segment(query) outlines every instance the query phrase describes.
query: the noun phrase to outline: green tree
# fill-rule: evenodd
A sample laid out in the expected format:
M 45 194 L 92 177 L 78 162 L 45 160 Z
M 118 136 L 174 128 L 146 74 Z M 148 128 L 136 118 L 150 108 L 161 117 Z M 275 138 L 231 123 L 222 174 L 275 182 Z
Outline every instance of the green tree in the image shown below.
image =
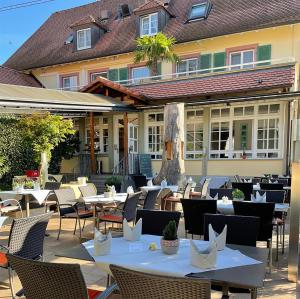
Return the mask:
M 52 115 L 49 113 L 42 114 L 40 113 L 35 113 L 31 115 L 26 115 L 22 116 L 19 122 L 20 131 L 29 143 L 32 144 L 32 148 L 35 155 L 35 161 L 40 164 L 41 153 L 46 153 L 49 161 L 51 157 L 51 152 L 58 144 L 66 139 L 69 134 L 74 134 L 73 125 L 72 120 L 65 119 L 61 116 L 56 115 Z
M 158 61 L 178 62 L 180 61 L 178 56 L 173 52 L 173 48 L 176 41 L 174 37 L 168 37 L 161 32 L 153 36 L 147 36 L 141 37 L 136 40 L 137 46 L 135 52 L 134 62 L 139 63 L 146 60 L 151 72 L 151 76 L 159 76 L 158 65 Z

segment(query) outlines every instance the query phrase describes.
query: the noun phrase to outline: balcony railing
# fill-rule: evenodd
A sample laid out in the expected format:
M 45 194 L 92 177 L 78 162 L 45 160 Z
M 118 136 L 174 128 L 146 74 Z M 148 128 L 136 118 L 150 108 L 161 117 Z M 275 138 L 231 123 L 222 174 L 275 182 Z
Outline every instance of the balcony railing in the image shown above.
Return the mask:
M 243 71 L 247 71 L 267 67 L 278 66 L 284 64 L 292 63 L 296 61 L 294 57 L 286 57 L 284 58 L 276 59 L 260 61 L 256 61 L 254 62 L 216 67 L 192 71 L 171 73 L 167 74 L 163 74 L 156 76 L 150 76 L 132 79 L 123 80 L 115 81 L 117 83 L 127 86 L 133 86 L 162 81 L 168 80 L 181 79 L 209 76 L 210 75 L 226 73 L 231 73 Z M 60 88 L 60 90 L 67 90 L 76 91 L 84 87 L 85 85 L 79 86 L 74 86 L 68 89 Z

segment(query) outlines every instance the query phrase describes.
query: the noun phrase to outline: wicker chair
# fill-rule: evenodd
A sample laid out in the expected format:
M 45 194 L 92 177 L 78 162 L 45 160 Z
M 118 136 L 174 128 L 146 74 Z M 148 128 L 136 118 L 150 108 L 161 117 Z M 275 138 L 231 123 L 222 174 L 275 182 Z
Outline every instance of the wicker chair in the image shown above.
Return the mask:
M 136 215 L 137 205 L 142 192 L 136 192 L 138 193 L 134 193 L 127 196 L 125 203 L 121 205 L 122 209 L 121 210 L 118 206 L 112 213 L 101 215 L 98 218 L 98 229 L 99 227 L 99 223 L 104 222 L 105 226 L 105 233 L 106 231 L 106 223 L 108 222 L 114 224 L 114 223 L 122 225 L 123 224 L 123 220 L 125 219 L 129 222 L 134 221 L 136 217 Z
M 0 201 L 0 216 L 10 214 L 8 213 L 20 211 L 21 213 L 21 218 L 23 218 L 23 213 L 22 208 L 18 200 L 14 199 L 8 199 Z
M 13 272 L 10 264 L 7 258 L 7 254 L 12 254 L 17 255 L 21 257 L 34 260 L 41 259 L 43 255 L 43 246 L 47 225 L 53 213 L 48 213 L 32 217 L 15 219 L 14 218 L 11 228 L 7 247 L 1 245 L 0 248 L 2 252 L 0 252 L 0 267 L 8 270 L 10 287 L 11 289 L 12 297 L 14 297 L 13 282 Z
M 211 299 L 211 288 L 210 281 L 202 279 L 183 278 L 179 278 L 157 275 L 147 274 L 127 269 L 114 265 L 110 265 L 110 268 L 119 288 L 122 298 L 131 299 L 154 299 L 152 298 L 161 299 L 172 299 L 176 298 L 185 299 Z
M 54 190 L 56 190 L 60 189 L 61 185 L 61 183 L 59 182 L 46 182 L 45 185 L 44 189 L 47 190 L 51 190 L 51 191 L 48 195 L 46 199 L 44 204 L 45 208 L 45 213 L 47 212 L 50 207 L 56 207 L 57 205 L 57 201 L 56 197 L 54 193 Z
M 84 228 L 85 224 L 85 219 L 93 217 L 93 211 L 89 210 L 83 203 L 83 207 L 81 208 L 78 203 L 73 189 L 70 188 L 66 189 L 53 190 L 57 198 L 59 214 L 59 229 L 57 239 L 58 241 L 61 231 L 62 219 L 74 219 L 76 220 L 73 234 L 75 235 L 76 230 L 78 222 L 79 226 L 79 230 L 80 238 L 81 241 L 81 232 Z M 84 222 L 82 229 L 81 226 L 80 220 L 83 218 Z
M 72 298 L 81 299 L 101 299 L 108 298 L 111 293 L 117 288 L 115 284 L 111 287 L 103 292 L 87 289 L 79 264 L 65 264 L 49 263 L 25 259 L 12 255 L 8 255 L 9 262 L 17 273 L 23 287 L 24 294 L 27 299 L 68 299 Z
M 97 194 L 97 190 L 96 186 L 92 183 L 87 184 L 86 186 L 82 186 L 78 187 L 83 197 L 96 196 Z

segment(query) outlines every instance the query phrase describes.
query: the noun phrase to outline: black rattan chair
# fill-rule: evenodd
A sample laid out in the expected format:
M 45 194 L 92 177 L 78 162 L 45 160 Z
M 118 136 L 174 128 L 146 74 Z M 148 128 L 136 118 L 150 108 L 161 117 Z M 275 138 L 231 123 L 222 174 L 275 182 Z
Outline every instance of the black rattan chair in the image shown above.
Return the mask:
M 161 190 L 149 190 L 147 193 L 146 198 L 145 196 L 144 202 L 143 209 L 150 210 L 151 210 L 155 209 L 155 205 L 157 200 L 157 198 Z
M 56 182 L 50 181 L 52 182 L 46 182 L 45 185 L 44 189 L 47 190 L 51 190 L 51 191 L 48 195 L 44 203 L 45 209 L 45 213 L 47 212 L 49 208 L 52 209 L 52 208 L 56 209 L 57 203 L 57 199 L 54 193 L 54 190 L 56 190 L 60 189 L 61 185 L 61 183 L 60 182 Z
M 147 180 L 146 176 L 142 175 L 132 175 L 132 178 L 134 182 L 135 186 L 135 190 L 138 191 L 139 191 L 141 187 L 146 186 L 147 186 Z
M 118 207 L 111 213 L 106 214 L 98 216 L 98 227 L 101 222 L 104 222 L 105 226 L 105 233 L 106 231 L 106 223 L 108 222 L 110 223 L 123 224 L 123 220 L 125 219 L 129 222 L 134 221 L 136 217 L 136 212 L 139 199 L 142 193 L 143 192 L 139 192 L 128 195 L 125 202 L 122 206 L 122 210 Z
M 214 188 L 210 189 L 210 195 L 213 199 L 218 193 L 218 199 L 220 199 L 224 196 L 229 197 L 227 198 L 232 199 L 232 193 L 233 189 L 217 188 Z
M 283 190 L 283 184 L 275 183 L 260 183 L 260 186 L 261 190 Z
M 86 205 L 83 204 L 79 205 L 77 200 L 73 189 L 70 188 L 66 189 L 53 190 L 57 198 L 57 202 L 59 213 L 59 229 L 57 239 L 58 241 L 61 231 L 62 219 L 75 219 L 75 226 L 73 232 L 74 236 L 77 228 L 77 222 L 79 226 L 79 231 L 80 239 L 81 241 L 81 233 L 85 225 L 85 220 L 89 218 L 93 218 L 93 211 L 89 210 Z M 84 221 L 83 227 L 81 227 L 80 219 L 83 219 Z
M 142 234 L 148 234 L 162 236 L 162 232 L 165 227 L 170 221 L 175 220 L 177 227 L 178 227 L 181 214 L 180 212 L 170 211 L 148 210 L 137 210 L 136 221 L 137 222 L 141 217 L 142 219 Z
M 13 271 L 11 266 L 7 258 L 7 254 L 13 254 L 24 258 L 36 260 L 43 258 L 43 247 L 46 229 L 49 221 L 53 213 L 49 213 L 41 215 L 25 218 L 14 219 L 11 226 L 8 243 L 7 247 L 0 244 L 0 267 L 3 268 L 8 269 L 9 280 L 12 296 L 14 299 L 13 280 Z
M 253 191 L 253 183 L 244 183 L 232 182 L 232 188 L 234 189 L 238 189 L 242 191 L 244 193 L 245 197 L 245 201 L 250 201 L 251 199 L 251 195 Z
M 204 214 L 204 240 L 208 241 L 209 239 L 208 227 L 210 223 L 213 228 L 217 233 L 221 233 L 223 230 L 225 225 L 227 225 L 227 236 L 226 243 L 240 245 L 256 247 L 256 243 L 258 236 L 260 224 L 260 220 L 258 217 L 244 216 L 229 215 L 211 214 Z
M 269 260 L 270 270 L 271 272 L 272 260 L 272 242 L 273 222 L 275 203 L 269 203 L 271 202 L 263 203 L 243 202 L 237 201 L 233 201 L 234 211 L 236 215 L 260 217 L 260 226 L 258 238 L 258 241 L 262 241 L 267 242 L 267 246 L 270 251 L 270 256 Z
M 192 234 L 192 239 L 194 235 L 204 235 L 204 214 L 208 213 L 213 214 L 217 213 L 217 200 L 187 199 L 181 199 L 183 209 L 185 224 L 185 230 L 186 234 Z
M 8 255 L 8 259 L 10 264 L 17 273 L 23 287 L 24 296 L 28 299 L 68 299 L 72 298 L 81 299 L 101 299 L 108 298 L 117 288 L 116 283 L 103 292 L 87 289 L 86 284 L 79 265 L 75 264 L 50 263 L 46 262 L 28 260 L 14 255 Z

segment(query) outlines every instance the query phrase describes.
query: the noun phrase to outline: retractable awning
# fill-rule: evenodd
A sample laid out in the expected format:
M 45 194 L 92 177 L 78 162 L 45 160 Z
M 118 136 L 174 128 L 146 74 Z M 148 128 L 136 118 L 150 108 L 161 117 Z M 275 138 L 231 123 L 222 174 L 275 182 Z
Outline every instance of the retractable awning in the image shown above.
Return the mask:
M 0 112 L 11 111 L 18 113 L 37 111 L 63 112 L 70 113 L 99 112 L 122 111 L 127 112 L 135 110 L 134 106 L 129 105 L 110 97 L 103 95 L 84 93 L 78 92 L 47 89 L 42 88 L 28 87 L 5 84 L 0 84 Z

